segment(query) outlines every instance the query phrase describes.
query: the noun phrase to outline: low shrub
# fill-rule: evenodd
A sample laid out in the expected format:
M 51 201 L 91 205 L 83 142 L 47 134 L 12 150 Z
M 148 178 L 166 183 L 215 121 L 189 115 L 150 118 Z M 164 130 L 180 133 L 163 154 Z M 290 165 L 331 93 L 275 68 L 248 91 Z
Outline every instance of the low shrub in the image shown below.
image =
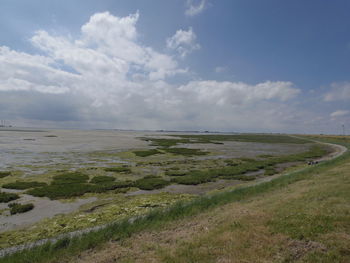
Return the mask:
M 42 182 L 30 181 L 15 181 L 17 182 L 9 183 L 2 185 L 3 188 L 10 189 L 14 189 L 21 190 L 38 187 L 45 186 L 47 186 L 47 184 Z
M 6 203 L 20 198 L 19 195 L 18 195 L 14 193 L 10 193 L 0 192 L 0 203 Z
M 128 167 L 107 167 L 109 168 L 104 168 L 105 171 L 108 172 L 125 173 L 131 173 L 131 169 Z
M 34 205 L 32 203 L 26 204 L 12 203 L 7 206 L 9 206 L 11 215 L 19 213 L 24 213 L 33 209 L 34 207 Z
M 1 178 L 11 175 L 11 172 L 9 171 L 0 171 L 0 178 Z

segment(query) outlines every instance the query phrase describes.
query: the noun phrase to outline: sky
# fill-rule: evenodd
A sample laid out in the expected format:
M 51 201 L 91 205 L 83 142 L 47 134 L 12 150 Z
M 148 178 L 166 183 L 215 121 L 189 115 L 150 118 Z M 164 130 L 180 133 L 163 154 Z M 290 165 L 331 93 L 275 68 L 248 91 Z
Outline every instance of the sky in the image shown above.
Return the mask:
M 69 1 L 49 0 L 0 0 L 0 118 L 15 126 L 55 128 L 165 130 L 201 130 L 239 132 L 325 133 L 340 134 L 350 132 L 350 1 L 346 0 L 177 0 L 75 0 Z

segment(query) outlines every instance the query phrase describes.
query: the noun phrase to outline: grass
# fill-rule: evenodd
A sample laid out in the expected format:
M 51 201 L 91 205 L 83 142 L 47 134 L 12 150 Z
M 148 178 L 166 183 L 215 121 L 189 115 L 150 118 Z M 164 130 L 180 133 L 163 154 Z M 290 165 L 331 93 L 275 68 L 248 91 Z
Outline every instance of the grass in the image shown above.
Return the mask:
M 256 198 L 256 200 L 263 200 L 277 191 L 282 191 L 282 194 L 276 198 L 276 205 L 281 204 L 286 193 L 291 186 L 300 182 L 312 180 L 315 174 L 326 174 L 332 169 L 338 166 L 348 163 L 349 157 L 349 152 L 341 157 L 331 161 L 325 162 L 313 167 L 308 167 L 301 171 L 282 176 L 271 181 L 252 186 L 239 188 L 232 191 L 219 193 L 209 196 L 205 196 L 186 203 L 180 202 L 175 205 L 164 210 L 160 209 L 155 209 L 146 216 L 137 218 L 131 221 L 125 220 L 110 225 L 103 229 L 93 232 L 87 233 L 79 237 L 69 238 L 65 238 L 54 244 L 48 243 L 44 245 L 10 255 L 1 259 L 0 262 L 28 262 L 28 258 L 33 262 L 67 262 L 72 256 L 76 255 L 85 250 L 100 247 L 102 243 L 111 240 L 118 240 L 130 237 L 132 234 L 145 230 L 157 229 L 169 223 L 189 216 L 193 216 L 205 211 L 210 211 L 216 208 L 230 203 L 236 201 L 243 201 L 252 198 Z M 199 241 L 199 245 L 195 244 L 192 246 L 185 246 L 180 250 L 175 252 L 174 257 L 166 254 L 167 262 L 209 262 L 213 255 L 211 249 L 207 249 L 208 245 L 215 246 L 215 240 L 209 238 L 207 243 Z M 240 229 L 239 224 L 230 224 L 231 229 Z M 202 244 L 204 249 L 202 254 L 196 254 Z M 317 200 L 318 192 L 312 198 L 316 198 L 314 204 L 320 203 Z M 326 262 L 346 262 L 346 260 L 340 261 L 338 256 L 338 261 L 333 261 L 329 260 Z M 191 260 L 190 257 L 201 259 L 201 261 Z M 330 186 L 323 182 L 321 184 L 326 188 Z M 243 248 L 247 248 L 251 247 L 248 242 Z M 350 192 L 343 190 L 344 194 L 348 196 Z M 334 194 L 333 189 L 327 193 Z M 313 255 L 314 258 L 320 257 L 320 255 Z M 341 184 L 344 190 L 347 186 Z M 240 237 L 248 231 L 243 231 Z M 263 241 L 258 244 L 266 245 Z M 349 254 L 343 253 L 344 258 Z M 254 241 L 253 235 L 250 241 Z M 286 206 L 287 211 L 291 208 Z M 253 263 L 254 260 L 247 260 Z M 217 242 L 219 245 L 223 242 Z M 252 255 L 249 252 L 247 256 Z
M 10 193 L 0 192 L 0 203 L 6 203 L 20 198 L 19 195 L 18 195 L 14 193 Z
M 11 172 L 9 171 L 0 171 L 0 178 L 3 178 L 7 176 L 11 175 Z
M 11 215 L 13 215 L 19 213 L 24 213 L 33 209 L 34 207 L 34 205 L 32 203 L 26 204 L 12 203 L 7 206 L 9 206 Z
M 4 188 L 9 189 L 14 189 L 21 190 L 38 187 L 47 186 L 47 184 L 42 182 L 30 181 L 16 181 L 12 183 L 8 183 L 1 186 Z
M 134 154 L 139 157 L 146 157 L 158 154 L 162 154 L 164 153 L 156 149 L 151 149 L 149 150 L 137 151 L 133 151 Z

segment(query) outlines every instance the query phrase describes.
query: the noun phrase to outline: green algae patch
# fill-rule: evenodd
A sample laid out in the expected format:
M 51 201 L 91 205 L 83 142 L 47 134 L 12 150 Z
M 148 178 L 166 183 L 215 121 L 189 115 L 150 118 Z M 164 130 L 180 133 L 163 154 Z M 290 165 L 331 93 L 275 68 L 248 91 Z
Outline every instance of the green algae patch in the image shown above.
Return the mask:
M 143 215 L 155 208 L 165 208 L 179 201 L 185 201 L 190 200 L 195 197 L 194 195 L 184 194 L 179 194 L 159 193 L 161 194 L 143 195 L 128 197 L 119 196 L 111 200 L 107 200 L 104 204 L 101 200 L 96 203 L 89 204 L 84 206 L 84 211 L 90 211 L 88 212 L 84 212 L 82 211 L 67 215 L 59 215 L 49 219 L 45 219 L 39 223 L 21 230 L 3 232 L 0 236 L 0 248 L 3 248 L 22 244 L 35 241 L 40 239 L 53 237 L 61 234 L 105 224 L 121 220 L 125 218 Z M 90 209 L 95 206 L 99 207 L 96 209 Z

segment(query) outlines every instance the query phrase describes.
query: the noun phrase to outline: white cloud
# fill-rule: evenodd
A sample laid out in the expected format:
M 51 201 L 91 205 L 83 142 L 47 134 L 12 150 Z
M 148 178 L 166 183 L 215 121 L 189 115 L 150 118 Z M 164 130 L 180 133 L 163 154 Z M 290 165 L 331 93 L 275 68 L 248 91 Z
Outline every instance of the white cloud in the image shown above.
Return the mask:
M 186 5 L 187 9 L 185 10 L 185 14 L 188 16 L 194 16 L 199 14 L 205 10 L 207 3 L 207 1 L 205 0 L 187 0 Z
M 346 110 L 338 110 L 336 111 L 331 113 L 330 115 L 332 118 L 341 117 L 348 115 L 349 115 L 350 111 Z
M 37 31 L 30 41 L 45 55 L 35 55 L 15 51 L 5 47 L 0 47 L 0 110 L 13 118 L 19 117 L 32 120 L 52 120 L 61 121 L 70 125 L 74 121 L 85 127 L 99 123 L 111 128 L 158 129 L 202 129 L 225 130 L 252 130 L 258 127 L 262 130 L 286 130 L 304 116 L 287 103 L 301 92 L 290 82 L 270 81 L 254 84 L 236 82 L 207 80 L 193 81 L 179 85 L 171 84 L 167 81 L 167 77 L 188 72 L 187 69 L 180 68 L 175 58 L 168 54 L 157 51 L 139 42 L 137 29 L 138 13 L 123 17 L 116 17 L 107 12 L 93 15 L 81 29 L 81 36 L 76 39 L 52 35 L 45 31 Z M 190 27 L 189 31 L 179 30 L 168 42 L 168 47 L 173 48 L 182 56 L 198 48 L 195 35 Z
M 265 100 L 274 100 L 285 101 L 294 97 L 301 91 L 292 87 L 294 85 L 290 82 L 272 82 L 268 81 L 255 85 L 251 85 L 240 82 L 229 82 L 207 81 L 193 81 L 179 88 L 182 91 L 192 100 L 200 102 L 205 102 L 210 104 L 223 105 L 242 105 L 254 103 Z
M 343 101 L 350 100 L 350 82 L 345 82 L 343 83 L 332 83 L 331 86 L 331 90 L 324 95 L 324 100 L 328 102 L 333 101 Z
M 197 38 L 195 33 L 194 33 L 192 28 L 190 27 L 187 31 L 183 30 L 177 30 L 175 34 L 171 37 L 167 39 L 167 47 L 174 50 L 179 53 L 179 55 L 183 58 L 193 51 L 196 50 L 200 49 L 200 46 L 196 41 Z

